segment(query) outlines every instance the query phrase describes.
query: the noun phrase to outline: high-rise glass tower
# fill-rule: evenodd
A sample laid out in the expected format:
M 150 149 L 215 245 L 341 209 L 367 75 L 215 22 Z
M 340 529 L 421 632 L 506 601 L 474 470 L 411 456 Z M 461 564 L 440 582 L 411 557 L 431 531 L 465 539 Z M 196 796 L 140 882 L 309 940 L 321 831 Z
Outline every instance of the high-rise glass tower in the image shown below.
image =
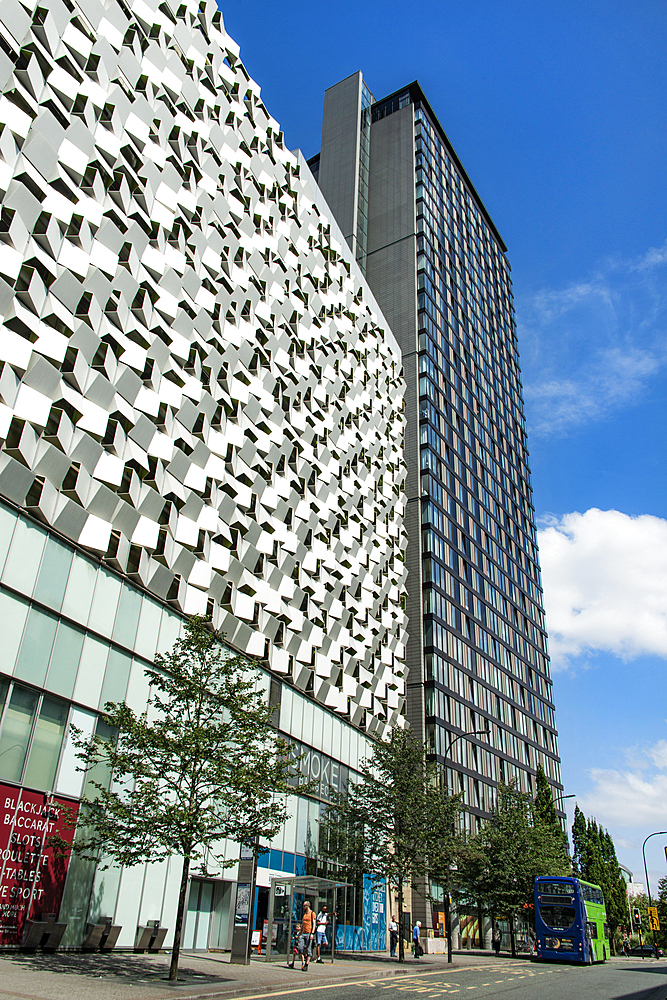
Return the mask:
M 557 796 L 561 788 L 557 738 L 540 575 L 510 269 L 504 243 L 419 85 L 414 83 L 382 100 L 371 99 L 369 141 L 363 77 L 359 72 L 326 91 L 321 153 L 309 163 L 401 347 L 406 381 L 406 428 L 408 560 L 408 720 L 446 769 L 450 789 L 463 792 L 469 810 L 465 820 L 473 827 L 492 807 L 498 783 L 514 781 L 524 792 L 534 792 L 536 770 L 541 764 Z M 359 210 L 367 191 L 367 214 Z

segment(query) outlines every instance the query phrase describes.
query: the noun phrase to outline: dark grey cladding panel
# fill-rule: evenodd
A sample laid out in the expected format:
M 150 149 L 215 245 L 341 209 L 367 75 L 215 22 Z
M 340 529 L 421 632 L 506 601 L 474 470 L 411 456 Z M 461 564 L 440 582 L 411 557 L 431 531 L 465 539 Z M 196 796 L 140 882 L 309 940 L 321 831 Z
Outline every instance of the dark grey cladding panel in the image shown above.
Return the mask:
M 413 234 L 398 242 L 368 254 L 366 277 L 376 299 L 404 355 L 416 350 L 417 315 L 416 262 L 416 239 Z
M 416 211 L 415 206 L 414 127 L 412 105 L 408 106 L 372 125 L 371 134 L 368 250 L 369 254 L 415 232 Z
M 416 236 L 413 108 L 409 106 L 373 124 L 371 131 L 370 177 L 368 235 L 367 279 L 404 355 L 416 349 L 417 294 L 416 289 Z
M 361 105 L 362 75 L 358 72 L 328 89 L 325 93 L 318 184 L 344 235 L 354 251 L 351 240 L 356 234 L 358 183 L 359 136 Z

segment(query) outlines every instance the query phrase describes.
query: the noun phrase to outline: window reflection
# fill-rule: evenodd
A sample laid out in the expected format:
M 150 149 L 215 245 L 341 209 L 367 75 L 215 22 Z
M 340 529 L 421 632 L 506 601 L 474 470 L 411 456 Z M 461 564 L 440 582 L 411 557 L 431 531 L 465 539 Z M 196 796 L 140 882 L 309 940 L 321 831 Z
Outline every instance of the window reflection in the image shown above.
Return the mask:
M 6 712 L 0 742 L 0 779 L 16 782 L 20 782 L 30 738 L 38 697 L 37 692 L 15 685 Z
M 35 728 L 24 782 L 27 786 L 51 791 L 53 786 L 67 721 L 68 705 L 60 700 L 46 696 L 43 700 Z

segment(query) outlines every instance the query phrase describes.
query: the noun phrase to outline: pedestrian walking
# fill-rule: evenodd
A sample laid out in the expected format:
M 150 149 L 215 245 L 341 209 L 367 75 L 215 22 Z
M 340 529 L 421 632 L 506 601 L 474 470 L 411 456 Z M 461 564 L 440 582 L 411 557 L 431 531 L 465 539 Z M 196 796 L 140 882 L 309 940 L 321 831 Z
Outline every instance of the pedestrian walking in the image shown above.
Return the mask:
M 395 917 L 393 914 L 389 924 L 390 942 L 390 957 L 395 957 L 398 940 L 398 925 Z
M 502 940 L 502 932 L 498 924 L 496 922 L 493 927 L 492 938 L 492 942 L 493 948 L 497 957 L 499 956 Z
M 624 931 L 623 936 L 622 946 L 624 955 L 627 956 L 630 954 L 630 941 L 628 936 L 627 931 Z
M 314 937 L 316 924 L 315 915 L 311 908 L 310 902 L 306 900 L 303 905 L 303 910 L 301 934 L 299 941 L 299 951 L 301 958 L 301 971 L 307 971 L 309 960 L 312 954 L 312 945 Z
M 317 955 L 316 962 L 322 965 L 323 961 L 321 957 L 321 947 L 326 944 L 326 934 L 329 918 L 327 905 L 325 903 L 317 915 L 316 922 L 316 947 Z
M 418 920 L 413 929 L 413 939 L 414 955 L 417 960 L 423 955 L 423 949 L 421 945 L 421 921 Z

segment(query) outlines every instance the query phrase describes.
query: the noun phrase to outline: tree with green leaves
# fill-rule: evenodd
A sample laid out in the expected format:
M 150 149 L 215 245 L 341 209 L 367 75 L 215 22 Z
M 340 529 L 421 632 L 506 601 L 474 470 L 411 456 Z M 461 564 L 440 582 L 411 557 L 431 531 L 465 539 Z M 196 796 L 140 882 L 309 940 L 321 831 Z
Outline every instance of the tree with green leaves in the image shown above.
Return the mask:
M 612 942 L 617 928 L 628 924 L 629 918 L 626 883 L 622 876 L 613 841 L 608 831 L 599 826 L 594 818 L 587 821 L 582 811 L 576 805 L 572 832 L 574 873 L 583 880 L 600 886 L 604 895 L 607 920 L 612 932 L 611 937 Z
M 530 796 L 519 791 L 515 784 L 499 784 L 491 818 L 485 821 L 477 833 L 468 839 L 460 855 L 458 878 L 460 899 L 484 901 L 495 917 L 509 918 L 512 954 L 516 952 L 513 929 L 515 917 L 533 902 L 535 877 L 541 875 L 570 875 L 571 867 L 560 828 L 545 820 L 543 812 L 539 812 Z
M 588 862 L 588 839 L 586 819 L 578 804 L 575 807 L 574 819 L 572 829 L 572 857 L 573 871 L 576 876 L 585 877 L 580 874 L 586 870 Z
M 392 729 L 389 739 L 375 743 L 370 758 L 362 762 L 359 781 L 349 786 L 347 795 L 338 797 L 329 808 L 327 816 L 321 825 L 322 854 L 342 864 L 349 880 L 359 881 L 364 874 L 386 880 L 388 887 L 398 895 L 399 926 L 399 962 L 405 961 L 402 927 L 405 890 L 410 883 L 414 892 L 418 883 L 426 878 L 430 869 L 445 866 L 446 844 L 453 845 L 455 824 L 460 807 L 460 796 L 448 796 L 440 781 L 436 765 L 427 761 L 425 747 L 410 730 Z
M 185 631 L 169 654 L 156 656 L 153 668 L 146 671 L 152 690 L 145 713 L 137 715 L 124 703 L 106 703 L 103 717 L 113 738 L 76 736 L 82 769 L 100 779 L 87 782 L 95 790 L 84 799 L 75 851 L 90 859 L 101 859 L 101 868 L 139 865 L 178 855 L 183 859 L 169 979 L 176 982 L 189 874 L 195 867 L 205 873 L 207 857 L 213 856 L 223 868 L 233 865 L 237 859 L 217 856 L 218 844 L 226 838 L 248 846 L 275 836 L 287 817 L 282 795 L 295 791 L 288 783 L 293 770 L 288 747 L 271 725 L 272 710 L 263 694 L 256 691 L 257 672 L 246 658 L 232 653 L 223 643 L 208 619 L 196 616 L 185 623 Z

